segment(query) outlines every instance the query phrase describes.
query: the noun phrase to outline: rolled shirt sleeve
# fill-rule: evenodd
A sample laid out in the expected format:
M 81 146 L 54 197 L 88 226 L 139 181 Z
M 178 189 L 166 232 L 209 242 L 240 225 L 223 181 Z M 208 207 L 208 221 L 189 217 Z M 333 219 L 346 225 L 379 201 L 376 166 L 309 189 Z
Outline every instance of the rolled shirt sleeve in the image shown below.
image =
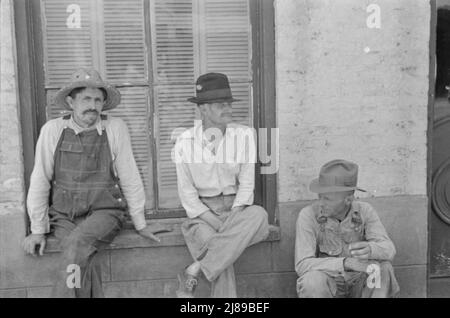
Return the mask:
M 317 244 L 317 226 L 316 226 L 311 207 L 307 207 L 301 211 L 297 220 L 296 227 L 295 256 L 295 270 L 300 277 L 309 271 L 323 271 L 333 275 L 341 274 L 344 272 L 343 257 L 337 257 L 317 258 L 316 254 Z
M 146 223 L 144 211 L 145 207 L 145 191 L 132 150 L 130 137 L 127 126 L 123 120 L 115 118 L 109 126 L 114 137 L 113 152 L 115 156 L 114 161 L 114 165 L 120 180 L 120 185 L 128 204 L 129 212 L 136 230 L 141 230 L 146 227 Z

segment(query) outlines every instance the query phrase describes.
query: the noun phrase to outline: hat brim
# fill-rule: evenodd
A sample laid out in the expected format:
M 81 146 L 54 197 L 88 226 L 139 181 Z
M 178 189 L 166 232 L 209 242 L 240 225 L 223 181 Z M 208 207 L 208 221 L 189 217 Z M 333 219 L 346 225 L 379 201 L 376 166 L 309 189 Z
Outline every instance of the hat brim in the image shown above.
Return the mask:
M 189 102 L 197 104 L 213 103 L 218 102 L 233 102 L 242 101 L 239 99 L 231 98 L 227 98 L 209 99 L 199 99 L 195 97 L 192 97 L 186 100 L 190 101 Z
M 310 184 L 310 188 L 309 186 L 310 191 L 316 193 L 320 194 L 325 193 L 341 192 L 352 191 L 358 191 L 365 192 L 367 191 L 358 187 L 337 186 L 321 186 L 319 183 L 319 179 L 314 179 Z
M 102 111 L 110 110 L 116 108 L 120 104 L 121 100 L 121 95 L 117 88 L 107 83 L 101 82 L 97 82 L 87 80 L 83 81 L 78 81 L 60 89 L 57 93 L 54 100 L 55 104 L 62 106 L 68 110 L 73 110 L 67 102 L 66 98 L 74 89 L 82 87 L 97 88 L 103 88 L 107 93 L 107 98 L 102 109 Z

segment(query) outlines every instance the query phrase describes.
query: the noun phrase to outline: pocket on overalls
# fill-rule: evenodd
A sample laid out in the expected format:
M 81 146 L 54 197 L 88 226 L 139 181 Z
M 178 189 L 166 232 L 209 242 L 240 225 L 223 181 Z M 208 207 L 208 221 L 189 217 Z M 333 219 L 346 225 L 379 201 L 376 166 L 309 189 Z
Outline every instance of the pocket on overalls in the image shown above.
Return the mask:
M 84 170 L 88 172 L 96 172 L 101 171 L 100 162 L 101 162 L 99 154 L 99 151 L 95 151 L 95 152 L 86 156 L 86 161 Z
M 319 250 L 321 254 L 325 254 L 331 257 L 337 257 L 342 253 L 343 249 L 343 245 L 338 233 L 331 227 L 326 225 L 322 225 L 319 234 Z
M 71 213 L 73 204 L 72 200 L 68 191 L 55 185 L 54 185 L 52 189 L 52 208 L 59 212 L 60 212 L 64 213 L 68 215 Z
M 364 234 L 364 224 L 361 215 L 357 212 L 355 211 L 352 216 L 351 220 L 352 221 L 341 228 L 342 233 L 342 237 L 345 243 L 349 244 L 355 242 L 359 242 L 363 240 Z
M 80 171 L 82 162 L 83 146 L 80 144 L 70 143 L 66 142 L 62 142 L 60 149 L 60 161 L 61 159 L 60 165 L 62 170 L 75 171 Z
M 350 226 L 342 229 L 342 237 L 345 243 L 349 244 L 355 242 L 359 242 L 363 240 L 363 227 L 364 226 L 360 225 L 351 224 Z

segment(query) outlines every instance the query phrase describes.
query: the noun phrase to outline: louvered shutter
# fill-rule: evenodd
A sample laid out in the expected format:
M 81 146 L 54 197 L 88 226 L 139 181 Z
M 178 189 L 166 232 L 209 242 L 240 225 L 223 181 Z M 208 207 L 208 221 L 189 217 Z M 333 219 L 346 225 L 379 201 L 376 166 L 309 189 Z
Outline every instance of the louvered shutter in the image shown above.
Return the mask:
M 90 13 L 93 9 L 93 1 L 87 0 L 44 0 L 41 5 L 43 14 L 44 48 L 45 72 L 45 82 L 47 87 L 59 88 L 66 82 L 75 69 L 82 67 L 94 67 L 93 58 L 94 54 L 92 50 L 93 46 L 92 29 Z M 77 4 L 80 9 L 80 28 L 68 28 L 67 21 L 72 12 L 67 12 L 70 7 L 74 8 Z
M 104 53 L 103 64 L 105 77 L 108 81 L 117 85 L 124 85 L 128 87 L 121 87 L 122 101 L 120 106 L 109 112 L 113 116 L 121 118 L 127 123 L 131 138 L 133 151 L 146 191 L 146 209 L 155 209 L 153 179 L 153 170 L 150 133 L 151 129 L 150 102 L 150 89 L 148 81 L 148 70 L 145 28 L 144 5 L 144 0 L 103 0 L 103 25 Z
M 164 209 L 176 208 L 180 206 L 177 189 L 175 166 L 171 159 L 171 152 L 174 142 L 171 138 L 174 130 L 180 127 L 188 127 L 193 125 L 195 108 L 185 100 L 193 94 L 193 83 L 195 79 L 195 52 L 193 15 L 194 9 L 192 0 L 177 0 L 171 1 L 157 0 L 152 2 L 153 40 L 153 55 L 155 63 L 154 84 L 155 100 L 155 114 L 158 154 L 158 178 L 159 208 Z
M 203 67 L 206 72 L 217 72 L 226 74 L 229 78 L 234 98 L 241 100 L 233 104 L 233 118 L 235 122 L 247 125 L 251 125 L 251 89 L 252 85 L 251 62 L 251 31 L 249 13 L 249 4 L 248 0 L 204 0 L 205 31 L 205 36 L 199 40 L 204 42 L 204 51 L 205 61 Z
M 145 29 L 144 6 L 143 0 L 104 0 L 103 6 L 104 14 L 104 24 L 105 58 L 104 60 L 106 72 L 106 77 L 110 82 L 118 84 L 141 84 L 148 85 L 148 79 L 147 62 L 145 40 Z
M 145 186 L 147 196 L 146 209 L 154 209 L 153 167 L 152 160 L 150 135 L 151 129 L 150 110 L 150 88 L 148 80 L 148 69 L 145 33 L 144 4 L 143 0 L 130 0 L 126 1 L 112 0 L 86 0 L 76 1 L 42 0 L 44 19 L 44 30 L 45 64 L 48 107 L 47 114 L 49 119 L 59 117 L 66 112 L 61 106 L 53 104 L 53 98 L 59 88 L 67 82 L 74 70 L 80 67 L 95 67 L 101 74 L 104 79 L 119 86 L 122 97 L 121 105 L 109 112 L 113 116 L 122 118 L 126 123 L 130 133 L 134 155 Z M 80 6 L 81 28 L 68 29 L 66 22 L 69 15 L 67 8 L 74 4 Z
M 234 96 L 242 101 L 233 104 L 233 114 L 235 122 L 251 124 L 251 69 L 250 65 L 251 45 L 251 33 L 247 0 L 218 1 L 206 0 L 177 0 L 171 1 L 153 0 L 154 12 L 153 26 L 155 73 L 155 106 L 157 111 L 158 145 L 158 166 L 159 208 L 166 209 L 181 207 L 178 196 L 175 166 L 172 162 L 170 156 L 174 141 L 170 136 L 176 129 L 193 127 L 197 106 L 187 101 L 188 97 L 195 95 L 195 80 L 201 74 L 209 72 L 222 72 L 229 76 Z

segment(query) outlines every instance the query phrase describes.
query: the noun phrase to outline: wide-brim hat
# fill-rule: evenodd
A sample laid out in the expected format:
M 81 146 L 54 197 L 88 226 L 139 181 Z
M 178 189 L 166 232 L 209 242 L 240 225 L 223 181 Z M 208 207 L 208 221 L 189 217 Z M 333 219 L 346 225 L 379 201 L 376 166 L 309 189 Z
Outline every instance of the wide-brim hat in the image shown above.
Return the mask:
M 207 73 L 199 77 L 196 83 L 196 96 L 188 99 L 191 103 L 201 104 L 219 102 L 235 102 L 240 100 L 233 98 L 228 78 L 226 75 L 219 73 Z
M 321 169 L 319 174 L 319 178 L 313 180 L 310 184 L 310 190 L 315 193 L 330 193 L 335 192 L 358 191 L 367 192 L 357 186 L 358 172 L 358 166 L 354 163 L 344 160 L 334 160 L 325 164 Z
M 69 110 L 73 110 L 67 102 L 66 98 L 74 89 L 83 87 L 92 88 L 101 88 L 106 91 L 107 95 L 102 111 L 105 111 L 113 109 L 119 105 L 121 101 L 121 95 L 117 88 L 110 84 L 102 80 L 101 76 L 96 70 L 92 69 L 78 69 L 71 77 L 69 83 L 58 91 L 56 95 L 54 100 L 56 105 L 60 105 L 64 107 Z

